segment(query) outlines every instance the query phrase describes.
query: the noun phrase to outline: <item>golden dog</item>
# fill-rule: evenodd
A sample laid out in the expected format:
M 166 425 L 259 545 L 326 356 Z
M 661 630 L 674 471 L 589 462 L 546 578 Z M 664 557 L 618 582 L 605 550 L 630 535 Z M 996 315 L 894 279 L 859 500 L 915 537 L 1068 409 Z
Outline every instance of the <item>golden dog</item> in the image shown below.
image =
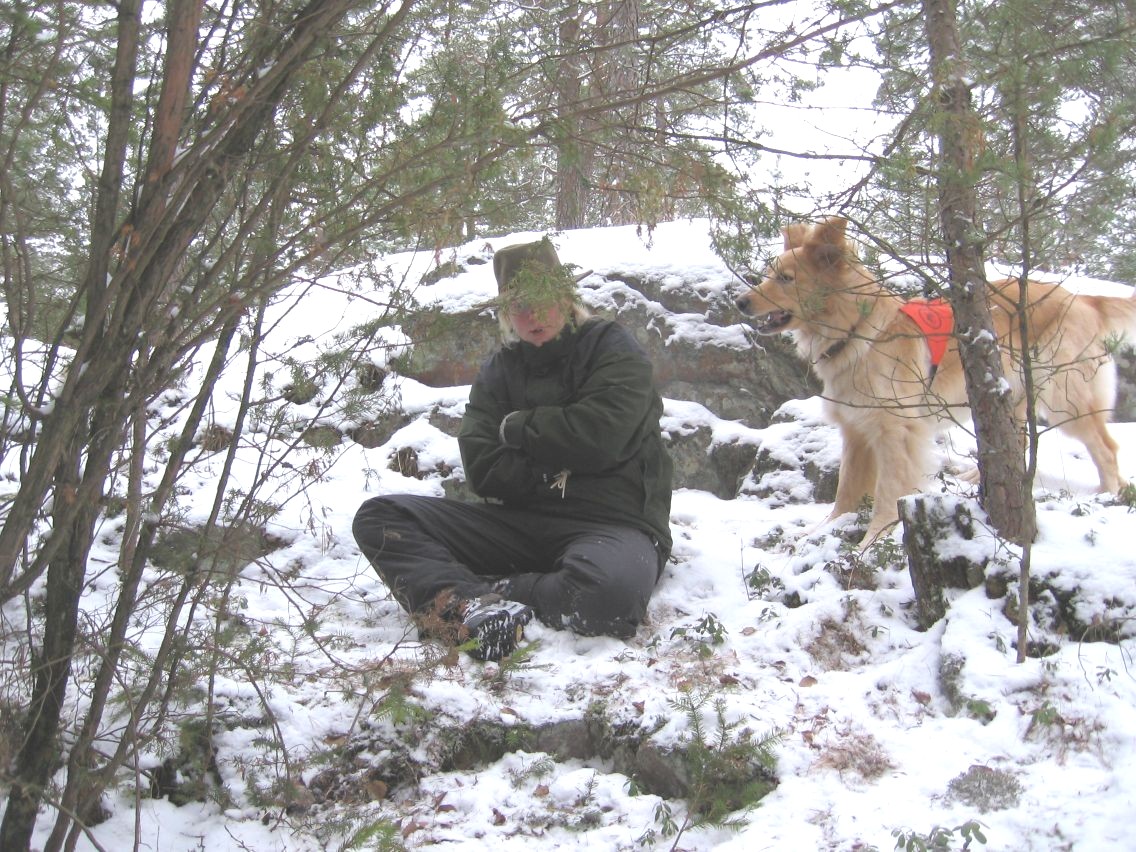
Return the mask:
M 905 300 L 884 288 L 862 264 L 845 236 L 846 220 L 832 217 L 815 224 L 797 224 L 784 229 L 784 251 L 769 264 L 760 281 L 736 301 L 739 310 L 755 319 L 760 334 L 791 333 L 799 353 L 823 382 L 825 417 L 839 427 L 843 441 L 836 502 L 824 525 L 858 508 L 865 496 L 873 498 L 873 512 L 863 543 L 870 543 L 898 521 L 897 499 L 918 490 L 922 478 L 930 472 L 934 435 L 950 418 L 966 416 L 967 396 L 956 338 L 940 338 L 947 348 L 936 368 L 931 363 L 929 338 L 901 307 Z M 1122 334 L 1136 326 L 1136 298 L 1077 295 L 1057 285 L 1028 282 L 1028 340 L 1037 398 L 1049 424 L 1083 442 L 1098 470 L 1101 491 L 1116 491 L 1124 484 L 1117 470 L 1117 444 L 1107 430 L 1108 415 L 1115 402 L 1115 372 L 1107 350 Z M 1019 282 L 1015 278 L 991 283 L 991 313 L 1003 354 L 1003 366 L 1021 418 L 1026 414 L 1020 369 Z

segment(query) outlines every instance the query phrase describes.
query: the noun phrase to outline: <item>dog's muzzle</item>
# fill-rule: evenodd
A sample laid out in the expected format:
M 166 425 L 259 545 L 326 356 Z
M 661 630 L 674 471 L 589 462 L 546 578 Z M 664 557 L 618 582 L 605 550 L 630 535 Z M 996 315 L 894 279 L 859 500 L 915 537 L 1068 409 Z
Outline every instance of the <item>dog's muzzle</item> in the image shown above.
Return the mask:
M 791 312 L 787 311 L 777 311 L 768 313 L 756 318 L 755 328 L 758 333 L 763 334 L 773 334 L 778 332 L 785 328 L 790 322 L 793 316 Z
M 792 312 L 781 310 L 766 313 L 755 317 L 754 329 L 761 334 L 774 334 L 786 327 L 792 320 Z M 750 294 L 746 293 L 735 300 L 735 304 L 739 311 L 747 316 L 754 316 L 753 306 L 750 301 Z
M 735 301 L 735 305 L 741 313 L 747 316 L 751 316 L 753 312 L 749 300 L 749 294 L 747 293 L 739 297 Z

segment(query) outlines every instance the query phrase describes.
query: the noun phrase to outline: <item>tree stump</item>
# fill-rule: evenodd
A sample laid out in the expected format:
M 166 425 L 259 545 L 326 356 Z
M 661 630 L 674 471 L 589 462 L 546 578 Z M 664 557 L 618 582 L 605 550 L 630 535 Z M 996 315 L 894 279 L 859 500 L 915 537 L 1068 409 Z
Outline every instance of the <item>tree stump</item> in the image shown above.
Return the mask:
M 915 593 L 920 628 L 926 630 L 946 614 L 945 589 L 971 589 L 983 584 L 986 566 L 993 556 L 995 537 L 988 527 L 982 509 L 973 501 L 946 495 L 917 494 L 901 499 L 898 504 L 900 518 L 903 524 L 903 543 Z

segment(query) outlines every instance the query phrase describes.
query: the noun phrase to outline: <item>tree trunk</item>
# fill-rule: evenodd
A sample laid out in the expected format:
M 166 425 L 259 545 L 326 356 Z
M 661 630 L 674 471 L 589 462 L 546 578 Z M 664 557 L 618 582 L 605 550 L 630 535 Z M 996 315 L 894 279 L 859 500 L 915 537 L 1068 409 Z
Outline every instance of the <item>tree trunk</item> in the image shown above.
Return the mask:
M 71 746 L 66 783 L 61 794 L 61 813 L 45 847 L 45 852 L 61 849 L 74 813 L 81 818 L 98 806 L 98 797 L 127 757 L 124 742 L 136 742 L 140 737 L 136 726 L 124 732 L 115 753 L 103 761 L 93 778 L 88 759 L 125 649 L 129 618 L 135 610 L 136 597 L 148 555 L 155 538 L 157 525 L 152 519 L 160 516 L 173 494 L 177 473 L 181 469 L 223 366 L 238 324 L 235 317 L 223 330 L 179 440 L 173 450 L 161 483 L 144 508 L 140 493 L 132 495 L 131 510 L 139 515 L 131 525 L 134 545 L 123 550 L 121 586 L 110 629 L 106 635 L 103 657 L 92 685 L 87 714 L 80 732 Z M 143 406 L 135 411 L 135 427 L 132 490 L 140 492 L 141 468 L 147 449 L 145 411 Z M 143 508 L 148 519 L 142 520 Z
M 557 85 L 557 108 L 560 121 L 560 137 L 557 141 L 556 191 L 555 219 L 557 229 L 579 228 L 586 224 L 589 173 L 592 159 L 590 143 L 584 137 L 583 123 L 587 120 L 573 115 L 580 102 L 584 70 L 580 47 L 581 28 L 579 7 L 574 2 L 565 9 L 559 32 L 559 42 L 563 57 L 560 61 Z
M 189 148 L 173 167 L 192 70 L 187 62 L 194 53 L 198 0 L 182 0 L 170 20 L 166 74 L 177 78 L 164 81 L 143 190 L 132 216 L 119 267 L 90 290 L 85 333 L 52 410 L 45 415 L 43 431 L 0 533 L 0 596 L 5 600 L 25 589 L 47 570 L 43 647 L 36 656 L 33 688 L 20 746 L 11 775 L 8 803 L 0 829 L 0 850 L 28 849 L 47 782 L 58 763 L 58 732 L 75 650 L 78 610 L 94 528 L 113 455 L 131 406 L 128 393 L 144 399 L 147 388 L 136 388 L 138 355 L 162 347 L 160 301 L 193 239 L 197 236 L 226 189 L 232 172 L 243 163 L 292 81 L 330 26 L 346 13 L 355 0 L 313 0 L 292 20 L 284 39 L 266 40 L 251 61 L 262 73 L 208 142 Z M 54 490 L 52 533 L 25 574 L 13 580 L 14 569 L 40 506 Z M 90 270 L 109 269 L 108 250 L 97 232 L 92 235 Z M 218 326 L 242 311 L 238 293 L 207 318 Z M 115 164 L 104 166 L 104 179 L 114 178 Z M 118 187 L 99 187 L 113 196 Z M 119 26 L 137 26 L 134 17 Z
M 29 848 L 39 805 L 48 780 L 58 765 L 57 731 L 66 695 L 77 628 L 77 613 L 94 526 L 100 504 L 93 502 L 85 506 L 57 534 L 67 537 L 49 565 L 47 573 L 42 651 L 34 658 L 34 686 L 23 723 L 24 733 L 11 773 L 11 785 L 6 813 L 0 827 L 0 850 L 20 850 Z M 77 499 L 82 442 L 77 436 L 64 459 L 57 477 L 56 500 L 62 503 Z M 88 467 L 109 462 L 109 453 L 97 452 L 93 446 L 88 453 Z M 114 444 L 104 437 L 100 443 L 105 447 Z
M 974 554 L 982 552 L 970 546 L 963 553 L 957 548 L 941 549 L 939 543 L 953 539 L 972 541 L 980 534 L 980 525 L 974 517 L 973 505 L 953 498 L 921 494 L 902 498 L 898 505 L 903 531 L 903 542 L 916 599 L 918 622 L 923 629 L 928 629 L 946 614 L 946 588 L 967 589 L 982 585 L 985 575 L 985 567 L 993 553 L 994 539 L 991 535 L 991 552 L 978 559 Z
M 635 148 L 645 144 L 638 128 L 647 124 L 640 116 L 647 105 L 634 100 L 605 118 L 609 129 L 604 135 L 604 143 L 619 156 L 604 157 L 607 162 L 601 172 L 599 189 L 593 201 L 599 208 L 602 222 L 618 225 L 639 223 L 642 219 L 637 199 L 629 192 L 631 186 L 629 165 Z M 633 99 L 639 87 L 639 77 L 634 49 L 640 22 L 640 0 L 611 0 L 598 8 L 598 39 L 600 51 L 596 61 L 595 85 L 604 98 L 616 101 Z M 656 140 L 661 149 L 666 140 Z
M 970 86 L 962 58 L 956 10 L 952 0 L 924 0 L 924 16 L 930 50 L 933 97 L 937 100 L 940 150 L 938 173 L 940 216 L 949 270 L 949 299 L 953 307 L 962 363 L 977 437 L 981 503 L 1002 537 L 1023 545 L 1036 537 L 1036 517 L 1030 482 L 1026 479 L 1022 436 L 1010 390 L 1004 376 L 998 344 L 994 336 L 987 297 L 983 234 L 976 219 L 976 185 L 983 146 L 983 132 L 971 98 Z

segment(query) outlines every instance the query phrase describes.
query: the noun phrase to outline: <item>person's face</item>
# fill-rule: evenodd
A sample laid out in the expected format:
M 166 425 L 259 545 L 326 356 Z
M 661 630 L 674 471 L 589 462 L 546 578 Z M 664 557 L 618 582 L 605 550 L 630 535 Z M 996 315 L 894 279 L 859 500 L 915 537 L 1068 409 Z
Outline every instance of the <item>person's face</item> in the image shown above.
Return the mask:
M 518 300 L 510 304 L 508 308 L 510 320 L 517 335 L 522 341 L 538 347 L 557 337 L 566 324 L 565 310 L 559 305 L 553 304 L 534 306 Z

